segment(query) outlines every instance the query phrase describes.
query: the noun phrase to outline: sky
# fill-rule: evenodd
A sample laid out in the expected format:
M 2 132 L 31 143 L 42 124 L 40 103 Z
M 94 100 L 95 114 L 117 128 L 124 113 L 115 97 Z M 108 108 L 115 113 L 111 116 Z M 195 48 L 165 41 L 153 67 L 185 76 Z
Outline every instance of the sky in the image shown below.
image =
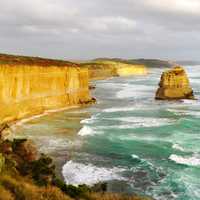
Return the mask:
M 99 57 L 143 58 L 156 58 L 176 60 L 200 60 L 200 0 L 0 0 L 0 53 L 18 54 L 75 60 L 84 59 L 91 59 Z

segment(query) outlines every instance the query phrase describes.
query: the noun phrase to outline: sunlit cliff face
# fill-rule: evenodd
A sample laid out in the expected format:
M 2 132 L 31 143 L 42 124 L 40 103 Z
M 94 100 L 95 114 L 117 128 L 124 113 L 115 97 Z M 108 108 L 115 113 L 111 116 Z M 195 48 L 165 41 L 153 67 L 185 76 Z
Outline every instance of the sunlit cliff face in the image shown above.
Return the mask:
M 67 108 L 87 103 L 92 99 L 89 93 L 88 78 L 88 71 L 85 69 L 81 69 L 77 67 L 60 67 L 52 66 L 48 67 L 36 66 L 21 65 L 13 66 L 2 65 L 0 68 L 0 107 L 1 111 L 0 116 L 0 123 L 5 122 L 22 119 L 23 118 L 43 113 L 48 110 L 63 108 Z
M 163 72 L 159 85 L 159 88 L 156 93 L 156 99 L 164 100 L 177 99 L 194 99 L 193 91 L 190 85 L 190 83 L 187 75 L 183 67 L 177 66 L 170 70 L 165 72 Z

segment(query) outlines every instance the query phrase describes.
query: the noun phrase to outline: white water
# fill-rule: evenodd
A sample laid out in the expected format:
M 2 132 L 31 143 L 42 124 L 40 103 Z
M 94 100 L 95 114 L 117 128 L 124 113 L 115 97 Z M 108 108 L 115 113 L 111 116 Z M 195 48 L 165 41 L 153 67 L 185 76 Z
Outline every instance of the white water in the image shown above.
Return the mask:
M 112 180 L 127 180 L 120 174 L 126 170 L 122 168 L 113 167 L 115 168 L 113 168 L 97 167 L 91 164 L 87 164 L 79 163 L 71 161 L 68 161 L 63 167 L 63 175 L 66 183 L 70 184 L 77 185 L 83 184 L 92 185 L 96 183 L 101 182 Z

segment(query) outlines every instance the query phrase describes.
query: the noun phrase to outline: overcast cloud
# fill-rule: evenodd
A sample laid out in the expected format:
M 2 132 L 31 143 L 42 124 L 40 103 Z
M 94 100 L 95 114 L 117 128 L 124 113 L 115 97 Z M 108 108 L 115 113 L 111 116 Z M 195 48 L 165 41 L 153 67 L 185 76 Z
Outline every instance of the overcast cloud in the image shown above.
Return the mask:
M 150 58 L 179 59 L 190 59 L 200 60 L 199 54 L 200 44 L 200 0 L 33 0 L 0 0 L 0 51 L 2 52 L 29 55 L 71 59 L 85 59 L 99 57 L 112 57 L 135 58 L 141 57 Z

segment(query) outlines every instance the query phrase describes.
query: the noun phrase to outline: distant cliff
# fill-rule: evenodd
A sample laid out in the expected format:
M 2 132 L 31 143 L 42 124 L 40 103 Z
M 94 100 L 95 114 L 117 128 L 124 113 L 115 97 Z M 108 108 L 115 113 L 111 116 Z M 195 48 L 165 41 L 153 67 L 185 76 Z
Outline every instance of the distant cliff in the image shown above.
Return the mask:
M 17 120 L 34 115 L 43 113 L 48 110 L 63 108 L 90 103 L 94 101 L 91 97 L 89 91 L 89 81 L 94 80 L 103 79 L 116 76 L 143 75 L 148 73 L 146 66 L 141 64 L 132 64 L 123 62 L 107 60 L 105 61 L 100 61 L 81 63 L 75 63 L 62 60 L 45 59 L 37 57 L 17 56 L 4 54 L 0 54 L 0 110 L 1 108 L 0 117 L 0 124 L 6 122 Z
M 0 56 L 0 110 L 1 108 L 0 117 L 0 123 L 21 119 L 30 116 L 43 113 L 48 110 L 74 106 L 89 103 L 91 100 L 88 84 L 89 85 L 88 69 L 80 68 L 77 64 L 61 61 L 55 61 L 51 60 L 25 57 L 14 57 L 2 55 L 5 57 Z
M 132 65 L 134 64 L 129 64 L 115 61 L 101 60 L 100 61 L 96 61 L 92 62 L 81 63 L 81 67 L 86 68 L 88 68 L 89 72 L 89 77 L 91 80 L 95 80 L 107 78 L 117 76 L 123 76 L 140 75 L 144 75 L 148 74 L 148 70 L 145 65 L 138 64 Z
M 127 64 L 138 65 L 143 65 L 147 67 L 148 68 L 169 68 L 177 64 L 176 63 L 176 62 L 171 61 L 167 60 L 153 59 L 142 59 L 144 58 L 138 59 L 129 59 L 113 58 L 99 58 L 92 60 L 96 62 L 102 61 L 100 62 L 105 61 L 103 62 L 108 61 L 119 62 Z

